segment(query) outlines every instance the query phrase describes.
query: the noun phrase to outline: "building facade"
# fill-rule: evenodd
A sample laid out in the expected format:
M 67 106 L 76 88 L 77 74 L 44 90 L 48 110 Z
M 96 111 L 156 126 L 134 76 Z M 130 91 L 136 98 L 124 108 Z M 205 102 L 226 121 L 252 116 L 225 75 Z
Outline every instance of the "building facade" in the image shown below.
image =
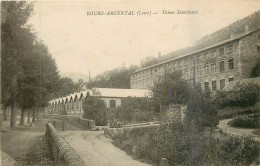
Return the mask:
M 147 89 L 151 88 L 156 80 L 167 72 L 173 72 L 179 70 L 182 72 L 184 78 L 191 83 L 195 82 L 200 84 L 203 90 L 207 88 L 213 91 L 223 89 L 229 82 L 240 79 L 249 78 L 253 68 L 256 64 L 257 60 L 260 56 L 260 29 L 257 29 L 250 32 L 248 26 L 246 26 L 244 33 L 237 35 L 231 35 L 231 38 L 202 49 L 189 53 L 185 55 L 181 55 L 177 57 L 161 63 L 148 67 L 142 69 L 135 72 L 131 75 L 131 89 Z
M 151 97 L 150 91 L 149 90 L 137 89 L 126 89 L 104 88 L 95 88 L 79 92 L 80 93 L 76 92 L 67 96 L 52 100 L 48 102 L 48 109 L 49 113 L 58 114 L 68 114 L 70 115 L 82 117 L 84 111 L 83 110 L 83 104 L 86 99 L 90 97 L 93 97 L 102 99 L 105 103 L 107 108 L 113 108 L 121 106 L 121 100 L 125 98 L 133 97 L 140 98 L 146 98 Z

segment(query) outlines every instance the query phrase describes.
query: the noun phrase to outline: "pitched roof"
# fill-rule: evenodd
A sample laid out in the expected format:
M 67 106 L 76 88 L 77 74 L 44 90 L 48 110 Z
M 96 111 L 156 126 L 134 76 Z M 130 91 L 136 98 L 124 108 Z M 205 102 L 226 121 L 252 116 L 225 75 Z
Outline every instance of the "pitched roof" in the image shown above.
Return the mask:
M 129 97 L 149 97 L 151 96 L 151 92 L 150 90 L 142 89 L 123 89 L 105 88 L 93 88 L 92 90 L 88 90 L 88 91 L 91 97 L 92 96 L 109 97 L 116 97 L 120 98 Z
M 62 103 L 62 100 L 64 99 L 60 98 L 58 99 L 58 103 Z
M 75 96 L 74 101 L 77 97 L 79 99 L 81 95 L 80 91 L 79 93 L 75 93 Z
M 87 90 L 79 92 L 81 93 L 80 97 L 81 99 L 81 97 L 86 98 L 87 94 Z
M 66 102 L 66 97 L 62 97 L 62 102 L 66 103 L 64 102 Z
M 136 71 L 133 73 L 131 74 L 134 74 L 145 70 L 148 69 L 164 64 L 168 63 L 177 59 L 178 59 L 195 54 L 199 53 L 200 52 L 204 51 L 208 49 L 216 47 L 226 43 L 240 39 L 250 34 L 252 34 L 252 33 L 260 30 L 260 28 L 257 28 L 257 29 L 250 31 L 246 33 L 243 33 L 239 34 L 232 38 L 232 37 L 228 39 L 221 41 L 213 45 L 205 47 L 201 49 L 199 49 L 195 51 L 190 52 L 186 54 L 181 54 L 174 57 L 168 60 L 158 63 L 154 65 L 149 66 Z M 169 56 L 173 53 L 168 53 L 170 54 L 166 54 L 165 56 Z
M 59 99 L 56 99 L 55 102 L 55 104 L 58 104 L 59 103 Z
M 76 93 L 72 94 L 70 94 L 70 101 L 72 99 L 74 101 L 76 97 Z
M 66 95 L 66 99 L 65 102 L 69 101 L 70 99 L 70 95 L 68 95 L 67 97 Z

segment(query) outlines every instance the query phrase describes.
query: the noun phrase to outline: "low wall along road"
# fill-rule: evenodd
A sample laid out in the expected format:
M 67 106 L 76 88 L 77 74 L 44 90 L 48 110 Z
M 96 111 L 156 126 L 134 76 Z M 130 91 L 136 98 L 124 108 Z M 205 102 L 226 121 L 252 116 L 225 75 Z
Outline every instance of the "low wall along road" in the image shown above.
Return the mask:
M 86 166 L 86 164 L 84 162 L 80 157 L 68 143 L 56 130 L 52 124 L 50 123 L 49 122 L 46 126 L 46 133 L 49 145 L 56 165 L 75 166 Z

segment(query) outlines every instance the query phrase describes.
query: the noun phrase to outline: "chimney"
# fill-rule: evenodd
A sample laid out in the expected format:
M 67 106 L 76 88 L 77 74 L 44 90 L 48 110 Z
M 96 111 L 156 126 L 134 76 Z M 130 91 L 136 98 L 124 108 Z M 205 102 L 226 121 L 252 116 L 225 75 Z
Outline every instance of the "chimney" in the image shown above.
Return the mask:
M 248 33 L 249 31 L 249 26 L 247 25 L 245 25 L 245 33 Z
M 158 57 L 162 56 L 161 55 L 161 52 L 158 52 Z

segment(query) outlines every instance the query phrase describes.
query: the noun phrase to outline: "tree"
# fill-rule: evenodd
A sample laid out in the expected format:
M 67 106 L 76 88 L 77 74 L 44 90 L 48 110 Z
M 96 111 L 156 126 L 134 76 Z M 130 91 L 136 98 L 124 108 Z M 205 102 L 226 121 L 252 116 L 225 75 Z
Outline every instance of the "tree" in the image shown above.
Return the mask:
M 83 102 L 83 107 L 84 113 L 83 117 L 87 119 L 91 119 L 94 120 L 97 125 L 106 125 L 107 121 L 107 116 L 106 105 L 104 101 L 102 99 L 94 97 L 88 97 L 88 99 Z
M 1 88 L 3 96 L 1 102 L 4 107 L 11 106 L 11 127 L 15 127 L 15 113 L 16 107 L 21 107 L 21 114 L 20 125 L 24 125 L 24 113 L 26 109 L 30 110 L 33 109 L 33 122 L 38 116 L 39 108 L 47 105 L 47 101 L 51 99 L 53 93 L 57 93 L 61 88 L 61 79 L 58 73 L 55 61 L 51 56 L 47 48 L 43 42 L 38 39 L 30 26 L 26 24 L 31 14 L 33 7 L 31 3 L 19 1 L 15 2 L 2 2 L 2 13 L 4 10 L 5 21 L 1 23 L 2 30 L 1 35 L 2 42 L 1 49 L 2 53 L 1 70 L 2 72 L 1 77 L 2 81 Z M 28 116 L 30 119 L 30 113 L 28 110 Z
M 188 101 L 190 93 L 190 87 L 187 81 L 182 78 L 182 74 L 179 70 L 175 72 L 167 72 L 163 75 L 159 76 L 158 78 L 154 83 L 154 85 L 152 89 L 154 102 L 156 106 L 161 105 L 165 105 L 167 106 L 171 104 L 186 104 Z
M 5 105 L 11 105 L 11 119 L 10 126 L 15 128 L 15 113 L 17 101 L 18 89 L 18 84 L 17 80 L 22 76 L 22 71 L 19 60 L 24 52 L 24 54 L 29 50 L 24 50 L 25 47 L 28 48 L 27 42 L 24 42 L 23 36 L 26 29 L 25 25 L 31 14 L 32 8 L 32 4 L 20 1 L 18 2 L 2 2 L 1 6 L 2 10 L 6 12 L 5 22 L 1 24 L 1 40 L 2 42 L 1 47 L 2 59 L 1 63 L 2 75 L 2 80 L 1 91 L 5 94 L 5 98 L 1 102 Z
M 258 58 L 256 66 L 253 68 L 251 75 L 252 78 L 257 77 L 259 77 L 260 75 L 260 58 Z
M 103 73 L 97 76 L 91 81 L 87 83 L 87 88 L 89 89 L 94 87 L 97 88 L 123 88 L 127 89 L 130 88 L 130 76 L 137 68 L 138 67 L 133 65 L 128 68 L 124 67 L 124 66 L 120 68 L 116 68 L 112 70 L 106 71 Z
M 206 127 L 214 127 L 218 124 L 217 107 L 216 102 L 213 102 L 211 92 L 208 90 L 206 90 L 202 92 L 200 88 L 199 89 L 198 86 L 194 89 L 192 89 L 189 100 L 187 104 L 188 105 L 186 115 L 186 121 L 187 123 L 191 123 L 191 122 L 195 125 L 196 125 L 198 130 L 202 130 Z

